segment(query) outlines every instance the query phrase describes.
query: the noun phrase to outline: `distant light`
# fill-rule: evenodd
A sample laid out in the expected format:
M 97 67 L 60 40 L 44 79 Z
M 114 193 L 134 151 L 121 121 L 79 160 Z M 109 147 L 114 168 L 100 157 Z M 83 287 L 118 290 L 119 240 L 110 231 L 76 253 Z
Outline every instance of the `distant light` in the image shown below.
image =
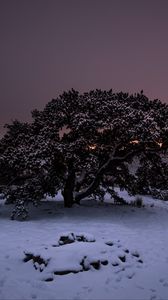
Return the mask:
M 96 145 L 94 143 L 93 145 L 89 145 L 88 147 L 91 151 L 92 150 L 96 149 Z
M 162 142 L 157 142 L 157 143 L 159 146 L 161 148 L 163 144 Z
M 134 140 L 129 142 L 132 144 L 138 144 L 140 142 L 138 140 Z

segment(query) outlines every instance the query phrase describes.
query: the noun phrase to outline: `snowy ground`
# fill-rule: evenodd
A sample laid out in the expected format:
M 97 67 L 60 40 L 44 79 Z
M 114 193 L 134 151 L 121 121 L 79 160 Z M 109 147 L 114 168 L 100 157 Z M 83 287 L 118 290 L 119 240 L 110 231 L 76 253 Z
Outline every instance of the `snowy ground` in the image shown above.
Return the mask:
M 29 220 L 24 222 L 10 221 L 9 216 L 11 207 L 0 202 L 0 299 L 81 299 L 168 299 L 168 203 L 145 197 L 144 202 L 145 206 L 141 208 L 129 206 L 115 206 L 108 203 L 104 204 L 93 202 L 85 201 L 82 206 L 77 206 L 70 209 L 64 209 L 62 202 L 48 201 L 43 203 L 39 208 L 32 208 Z

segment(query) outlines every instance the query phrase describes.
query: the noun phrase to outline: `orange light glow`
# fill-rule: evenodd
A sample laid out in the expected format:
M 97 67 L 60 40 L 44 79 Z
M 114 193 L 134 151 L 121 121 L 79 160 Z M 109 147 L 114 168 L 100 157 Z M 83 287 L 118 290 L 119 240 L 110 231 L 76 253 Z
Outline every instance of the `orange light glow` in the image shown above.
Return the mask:
M 92 145 L 90 145 L 88 146 L 90 150 L 92 150 L 96 149 L 96 145 L 94 144 Z
M 138 144 L 140 142 L 138 140 L 134 140 L 129 142 L 132 144 Z
M 161 148 L 163 144 L 162 142 L 157 142 L 157 143 L 159 146 Z

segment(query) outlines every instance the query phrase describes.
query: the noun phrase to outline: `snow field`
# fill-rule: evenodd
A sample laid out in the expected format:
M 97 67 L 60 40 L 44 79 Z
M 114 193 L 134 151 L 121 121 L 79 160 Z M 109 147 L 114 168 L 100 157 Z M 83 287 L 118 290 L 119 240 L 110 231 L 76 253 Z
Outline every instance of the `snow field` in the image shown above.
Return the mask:
M 108 203 L 102 204 L 86 201 L 80 206 L 76 206 L 71 209 L 64 209 L 62 202 L 52 201 L 46 201 L 38 208 L 32 207 L 30 211 L 30 220 L 23 222 L 9 220 L 9 214 L 10 206 L 0 204 L 0 300 L 31 299 L 149 299 L 168 299 L 168 207 L 166 202 L 154 200 L 145 196 L 143 200 L 145 206 L 141 208 L 129 206 L 115 206 Z M 33 255 L 28 257 L 26 254 Z

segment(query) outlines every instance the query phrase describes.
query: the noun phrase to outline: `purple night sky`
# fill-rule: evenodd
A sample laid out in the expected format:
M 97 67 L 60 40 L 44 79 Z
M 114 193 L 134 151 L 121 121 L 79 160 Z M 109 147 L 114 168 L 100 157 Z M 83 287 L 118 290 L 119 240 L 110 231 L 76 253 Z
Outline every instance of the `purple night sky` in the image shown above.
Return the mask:
M 2 124 L 7 123 L 16 118 L 22 121 L 30 121 L 31 117 L 30 111 L 35 108 L 42 109 L 47 102 L 64 91 L 73 88 L 83 92 L 95 88 L 108 89 L 112 88 L 116 91 L 128 91 L 132 93 L 137 92 L 143 89 L 145 94 L 152 99 L 157 98 L 168 103 L 168 0 L 162 0 L 58 0 L 0 0 L 0 38 L 1 42 L 0 51 L 0 132 L 3 132 Z

